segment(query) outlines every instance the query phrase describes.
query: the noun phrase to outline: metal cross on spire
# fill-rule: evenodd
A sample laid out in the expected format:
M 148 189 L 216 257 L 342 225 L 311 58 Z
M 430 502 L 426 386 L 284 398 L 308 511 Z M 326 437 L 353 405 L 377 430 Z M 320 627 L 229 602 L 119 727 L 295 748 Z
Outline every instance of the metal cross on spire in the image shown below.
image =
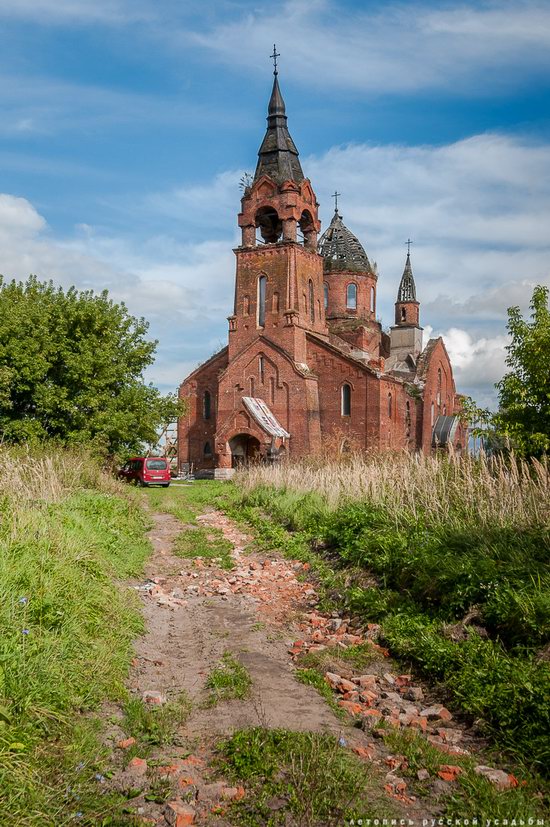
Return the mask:
M 335 212 L 339 211 L 338 210 L 338 197 L 342 194 L 335 191 L 333 195 L 330 197 L 334 198 L 335 202 Z
M 410 255 L 410 246 L 414 243 L 409 238 L 406 243 L 406 245 L 408 248 L 408 255 Z
M 276 52 L 276 46 L 274 43 L 273 49 L 273 53 L 269 56 L 273 59 L 274 65 L 274 75 L 278 75 L 277 64 L 277 59 L 280 55 L 281 54 Z

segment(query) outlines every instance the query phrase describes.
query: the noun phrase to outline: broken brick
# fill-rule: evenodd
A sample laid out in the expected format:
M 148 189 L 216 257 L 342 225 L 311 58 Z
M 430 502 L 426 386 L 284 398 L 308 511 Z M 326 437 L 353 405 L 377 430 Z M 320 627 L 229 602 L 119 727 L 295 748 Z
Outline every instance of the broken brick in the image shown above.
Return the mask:
M 186 827 L 195 824 L 196 815 L 196 811 L 191 805 L 178 801 L 171 801 L 165 806 L 164 815 L 166 821 L 170 827 Z
M 437 773 L 440 778 L 445 781 L 449 782 L 453 782 L 463 771 L 460 766 L 452 765 L 441 765 Z
M 127 749 L 136 744 L 136 739 L 132 737 L 131 737 L 124 739 L 117 742 L 116 746 L 120 749 Z

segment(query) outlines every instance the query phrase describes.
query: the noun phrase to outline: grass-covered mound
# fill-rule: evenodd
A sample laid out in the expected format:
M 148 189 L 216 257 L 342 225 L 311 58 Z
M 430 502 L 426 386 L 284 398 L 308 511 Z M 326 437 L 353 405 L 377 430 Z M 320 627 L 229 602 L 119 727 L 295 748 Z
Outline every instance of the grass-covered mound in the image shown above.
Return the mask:
M 149 550 L 142 513 L 91 457 L 62 452 L 36 457 L 4 449 L 0 455 L 1 522 L 0 527 L 0 824 L 61 825 L 71 823 L 108 824 L 115 802 L 102 794 L 102 753 L 97 736 L 98 722 L 88 711 L 97 709 L 104 699 L 121 697 L 130 657 L 131 641 L 141 629 L 141 617 L 132 593 L 116 580 L 138 573 Z
M 550 765 L 550 563 L 550 468 L 545 463 L 491 462 L 482 459 L 380 455 L 337 463 L 282 465 L 277 469 L 259 467 L 242 474 L 238 481 L 242 494 L 241 508 L 269 543 L 296 549 L 305 545 L 323 552 L 323 561 L 316 569 L 330 594 L 356 614 L 381 623 L 383 636 L 393 653 L 416 665 L 417 669 L 443 684 L 455 706 L 483 721 L 498 743 L 542 769 Z

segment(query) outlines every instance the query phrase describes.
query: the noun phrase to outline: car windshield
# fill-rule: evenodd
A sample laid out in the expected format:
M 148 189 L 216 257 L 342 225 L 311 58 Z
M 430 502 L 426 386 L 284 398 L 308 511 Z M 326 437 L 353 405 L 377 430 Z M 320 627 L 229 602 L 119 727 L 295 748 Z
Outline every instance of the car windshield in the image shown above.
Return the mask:
M 166 470 L 167 466 L 167 461 L 163 459 L 147 459 L 146 465 L 149 470 Z

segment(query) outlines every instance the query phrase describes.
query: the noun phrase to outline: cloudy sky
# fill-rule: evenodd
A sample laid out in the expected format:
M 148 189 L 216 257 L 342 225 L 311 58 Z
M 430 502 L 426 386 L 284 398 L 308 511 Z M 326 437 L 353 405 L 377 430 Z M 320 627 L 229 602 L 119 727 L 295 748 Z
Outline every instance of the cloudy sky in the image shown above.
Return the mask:
M 173 389 L 187 373 L 224 343 L 232 299 L 240 176 L 254 170 L 272 81 L 269 55 L 275 40 L 280 56 L 280 76 L 291 132 L 318 197 L 324 227 L 333 213 L 330 195 L 337 187 L 344 221 L 356 233 L 379 268 L 379 307 L 384 325 L 390 325 L 408 237 L 413 239 L 412 257 L 424 326 L 430 335 L 442 334 L 454 361 L 458 388 L 484 404 L 494 401 L 493 383 L 504 373 L 506 307 L 517 303 L 526 311 L 534 284 L 550 284 L 550 5 L 547 0 L 402 2 L 359 0 L 290 0 L 273 3 L 227 0 L 0 0 L 2 51 L 0 58 L 0 272 L 7 278 L 25 278 L 31 272 L 65 285 L 108 290 L 151 323 L 151 335 L 159 339 L 158 359 L 148 378 L 164 389 Z

